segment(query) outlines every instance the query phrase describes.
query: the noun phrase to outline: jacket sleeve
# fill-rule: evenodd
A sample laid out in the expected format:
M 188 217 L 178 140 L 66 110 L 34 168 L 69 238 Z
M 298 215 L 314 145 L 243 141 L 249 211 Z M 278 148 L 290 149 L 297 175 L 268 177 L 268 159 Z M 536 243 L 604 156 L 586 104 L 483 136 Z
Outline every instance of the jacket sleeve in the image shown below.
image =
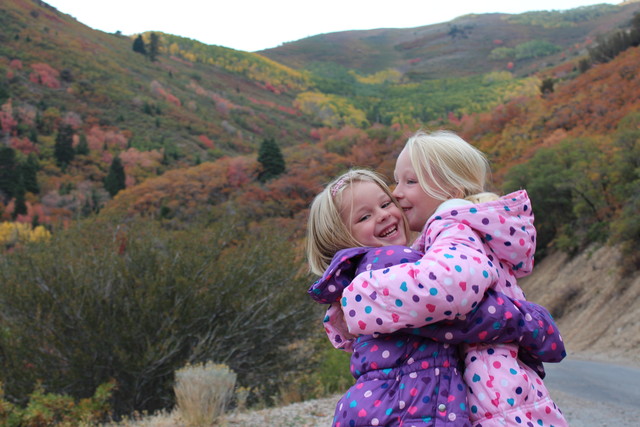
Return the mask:
M 486 255 L 479 236 L 469 226 L 459 222 L 439 220 L 431 223 L 425 233 L 432 233 L 432 244 L 418 262 L 395 265 L 384 269 L 361 273 L 343 290 L 341 301 L 342 310 L 349 330 L 352 334 L 392 333 L 400 329 L 418 327 L 467 314 L 480 303 L 486 290 L 498 280 L 498 271 Z
M 327 309 L 323 321 L 324 328 L 330 341 L 335 348 L 343 350 L 347 352 L 353 352 L 353 344 L 356 337 L 349 332 L 344 321 L 343 313 L 338 303 L 331 303 Z
M 447 320 L 410 330 L 411 333 L 433 339 L 435 341 L 456 344 L 466 343 L 472 345 L 480 343 L 516 343 L 519 347 L 519 358 L 543 377 L 544 373 L 542 362 L 560 362 L 566 355 L 564 343 L 557 327 L 551 315 L 544 307 L 528 301 L 520 300 L 514 300 L 499 292 L 489 288 L 481 302 L 476 308 L 466 315 L 453 320 Z

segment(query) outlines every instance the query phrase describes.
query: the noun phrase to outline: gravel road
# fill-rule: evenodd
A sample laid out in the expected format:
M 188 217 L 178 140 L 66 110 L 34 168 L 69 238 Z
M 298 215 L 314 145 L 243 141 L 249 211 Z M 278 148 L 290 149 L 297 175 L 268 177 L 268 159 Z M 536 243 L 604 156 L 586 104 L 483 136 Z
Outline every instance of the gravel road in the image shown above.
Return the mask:
M 556 402 L 563 411 L 571 427 L 636 427 L 640 425 L 640 367 L 624 366 L 577 360 L 567 358 L 562 363 L 545 365 L 547 372 L 545 382 Z M 330 427 L 335 405 L 340 396 L 334 396 L 328 398 L 308 401 L 281 407 L 229 415 L 225 425 L 231 427 L 251 427 L 262 426 L 285 427 Z

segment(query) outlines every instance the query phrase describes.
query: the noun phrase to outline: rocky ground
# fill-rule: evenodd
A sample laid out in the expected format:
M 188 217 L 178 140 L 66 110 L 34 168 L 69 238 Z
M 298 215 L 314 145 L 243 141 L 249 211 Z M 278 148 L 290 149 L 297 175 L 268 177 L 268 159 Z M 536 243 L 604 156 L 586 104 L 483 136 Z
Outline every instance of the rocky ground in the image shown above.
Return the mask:
M 307 401 L 286 406 L 251 412 L 230 414 L 221 425 L 229 427 L 246 427 L 267 426 L 290 427 L 330 427 L 335 405 L 340 396 L 333 396 L 328 398 Z M 568 422 L 571 427 L 637 427 L 640 415 L 640 408 L 635 412 L 604 404 L 577 398 L 564 393 L 552 390 L 551 392 L 556 402 L 563 411 Z

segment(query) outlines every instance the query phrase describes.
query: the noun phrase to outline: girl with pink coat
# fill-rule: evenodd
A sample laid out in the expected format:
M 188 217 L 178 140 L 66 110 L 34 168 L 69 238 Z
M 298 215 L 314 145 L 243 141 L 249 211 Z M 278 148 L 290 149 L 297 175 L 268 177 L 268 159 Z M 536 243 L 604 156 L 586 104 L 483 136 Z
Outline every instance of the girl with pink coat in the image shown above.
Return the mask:
M 361 273 L 343 290 L 341 303 L 347 330 L 353 335 L 391 333 L 407 328 L 416 328 L 444 320 L 463 318 L 481 301 L 486 291 L 492 289 L 516 300 L 526 299 L 516 280 L 532 272 L 535 247 L 535 232 L 531 203 L 525 190 L 500 197 L 483 191 L 489 170 L 488 163 L 483 154 L 454 133 L 442 131 L 428 134 L 419 130 L 407 143 L 397 160 L 394 176 L 397 185 L 393 193 L 405 213 L 412 231 L 423 231 L 412 247 L 425 254 L 419 261 Z M 489 343 L 464 345 L 464 380 L 468 388 L 470 419 L 474 427 L 505 426 L 568 426 L 561 412 L 553 401 L 540 376 L 518 358 L 518 343 Z

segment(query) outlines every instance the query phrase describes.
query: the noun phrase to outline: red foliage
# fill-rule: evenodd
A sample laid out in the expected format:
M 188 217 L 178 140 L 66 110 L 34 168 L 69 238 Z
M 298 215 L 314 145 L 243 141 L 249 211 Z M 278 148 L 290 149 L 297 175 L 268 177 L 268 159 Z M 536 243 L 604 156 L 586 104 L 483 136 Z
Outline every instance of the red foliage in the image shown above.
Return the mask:
M 37 63 L 30 65 L 34 72 L 30 74 L 30 80 L 34 83 L 41 84 L 45 86 L 53 89 L 57 89 L 61 87 L 61 85 L 58 79 L 60 74 L 58 71 L 49 65 L 44 63 Z
M 153 80 L 150 85 L 152 93 L 162 97 L 168 102 L 173 104 L 179 107 L 181 104 L 180 100 L 175 96 L 167 91 L 162 85 L 161 83 L 156 80 Z
M 101 151 L 105 148 L 115 148 L 121 150 L 126 148 L 128 139 L 124 132 L 121 132 L 117 130 L 104 130 L 98 125 L 94 125 L 89 130 L 86 135 L 88 147 L 93 151 Z
M 37 146 L 31 141 L 25 137 L 24 138 L 12 137 L 10 140 L 10 146 L 26 155 L 33 153 L 38 153 L 39 151 Z
M 282 92 L 279 90 L 271 84 L 267 82 L 268 83 L 265 83 L 264 87 L 268 90 L 276 94 L 280 94 Z
M 252 97 L 248 97 L 249 101 L 253 103 L 258 105 L 262 105 L 266 106 L 270 108 L 277 109 L 280 111 L 293 115 L 299 115 L 301 114 L 299 110 L 291 107 L 285 107 L 270 101 L 262 100 L 257 99 Z
M 17 126 L 17 122 L 13 115 L 13 111 L 12 102 L 10 98 L 7 102 L 0 107 L 0 129 L 7 135 L 14 134 Z
M 206 135 L 202 134 L 204 135 L 200 135 L 198 138 L 203 145 L 208 148 L 211 149 L 215 148 L 214 142 L 209 138 Z

